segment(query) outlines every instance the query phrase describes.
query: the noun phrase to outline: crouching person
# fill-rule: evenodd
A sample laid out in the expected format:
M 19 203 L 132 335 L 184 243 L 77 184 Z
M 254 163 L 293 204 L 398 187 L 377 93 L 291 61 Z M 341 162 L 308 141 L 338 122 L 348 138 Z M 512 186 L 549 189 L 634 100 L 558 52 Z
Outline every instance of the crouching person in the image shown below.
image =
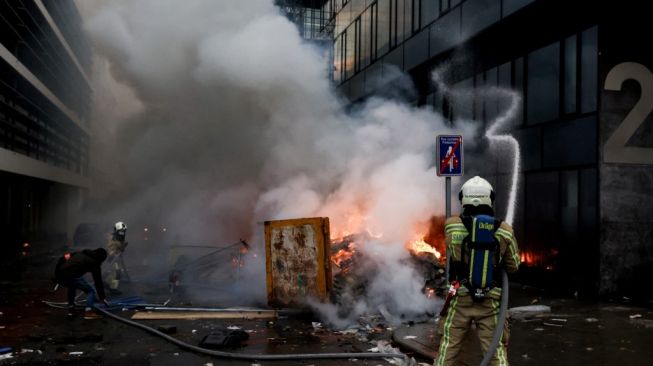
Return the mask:
M 55 281 L 68 289 L 68 307 L 72 310 L 75 305 L 75 300 L 76 290 L 82 290 L 86 295 L 84 319 L 95 319 L 101 317 L 92 310 L 96 299 L 96 290 L 99 301 L 107 303 L 102 280 L 101 269 L 102 262 L 107 258 L 107 251 L 103 248 L 99 248 L 94 250 L 84 250 L 80 252 L 73 252 L 64 254 L 58 261 L 55 270 Z M 83 278 L 84 274 L 91 272 L 95 286 L 95 289 Z

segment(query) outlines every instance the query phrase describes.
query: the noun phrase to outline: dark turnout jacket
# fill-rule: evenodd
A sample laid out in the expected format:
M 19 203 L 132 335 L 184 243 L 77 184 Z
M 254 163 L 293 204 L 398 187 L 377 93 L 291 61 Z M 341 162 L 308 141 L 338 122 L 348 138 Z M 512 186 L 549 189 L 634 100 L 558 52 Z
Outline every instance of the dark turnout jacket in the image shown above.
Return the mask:
M 57 263 L 55 270 L 55 280 L 59 283 L 65 286 L 67 282 L 73 279 L 78 278 L 89 272 L 92 274 L 98 297 L 102 300 L 106 298 L 103 286 L 103 282 L 101 272 L 101 264 L 106 258 L 106 251 L 102 248 L 94 250 L 84 250 L 80 252 L 76 252 L 68 253 L 60 258 Z

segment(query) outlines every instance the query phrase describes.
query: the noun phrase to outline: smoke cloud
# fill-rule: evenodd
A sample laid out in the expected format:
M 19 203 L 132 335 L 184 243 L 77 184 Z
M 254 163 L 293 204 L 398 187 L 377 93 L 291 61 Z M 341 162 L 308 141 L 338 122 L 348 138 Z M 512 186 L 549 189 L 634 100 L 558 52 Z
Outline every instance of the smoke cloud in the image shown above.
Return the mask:
M 323 51 L 303 41 L 295 28 L 269 0 L 234 1 L 230 0 L 115 0 L 81 7 L 86 16 L 85 23 L 99 61 L 96 65 L 95 126 L 102 129 L 100 149 L 93 163 L 104 167 L 103 191 L 92 210 L 106 219 L 168 226 L 179 244 L 202 243 L 231 243 L 245 237 L 256 246 L 262 247 L 262 221 L 298 217 L 329 216 L 333 236 L 368 231 L 376 238 L 360 247 L 370 261 L 383 270 L 371 282 L 361 311 L 383 305 L 400 312 L 420 312 L 433 305 L 420 293 L 424 280 L 404 261 L 409 255 L 403 245 L 415 235 L 415 225 L 444 212 L 444 187 L 434 169 L 435 135 L 447 133 L 459 133 L 472 142 L 476 132 L 472 122 L 459 122 L 453 127 L 428 108 L 415 108 L 397 101 L 373 98 L 349 113 L 327 78 L 327 63 Z M 264 264 L 260 261 L 249 261 L 246 268 L 254 280 L 249 286 L 257 297 L 264 297 Z M 107 90 L 119 96 L 109 99 Z

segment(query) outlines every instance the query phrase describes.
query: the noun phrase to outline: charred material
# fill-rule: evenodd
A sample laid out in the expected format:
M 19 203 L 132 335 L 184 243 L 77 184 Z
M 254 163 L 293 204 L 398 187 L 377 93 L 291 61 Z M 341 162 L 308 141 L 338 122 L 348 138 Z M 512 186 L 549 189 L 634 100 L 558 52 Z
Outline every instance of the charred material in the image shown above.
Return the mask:
M 242 259 L 242 255 L 248 252 L 250 248 L 249 244 L 242 239 L 230 245 L 221 247 L 181 245 L 175 246 L 175 249 L 184 249 L 191 248 L 210 249 L 213 251 L 193 259 L 183 254 L 178 257 L 168 275 L 169 289 L 171 293 L 178 291 L 184 277 L 187 281 L 196 282 L 209 277 L 226 266 L 235 264 L 240 266 Z
M 373 238 L 368 233 L 361 233 L 347 236 L 331 243 L 331 256 L 333 267 L 333 286 L 330 296 L 331 302 L 340 305 L 340 315 L 345 316 L 358 299 L 364 297 L 371 278 L 384 269 L 372 261 L 365 260 L 363 253 L 356 249 L 356 245 L 364 245 Z M 431 252 L 418 252 L 408 251 L 412 255 L 404 260 L 405 264 L 413 268 L 424 278 L 423 293 L 429 297 L 435 296 L 444 285 L 445 280 L 444 263 Z

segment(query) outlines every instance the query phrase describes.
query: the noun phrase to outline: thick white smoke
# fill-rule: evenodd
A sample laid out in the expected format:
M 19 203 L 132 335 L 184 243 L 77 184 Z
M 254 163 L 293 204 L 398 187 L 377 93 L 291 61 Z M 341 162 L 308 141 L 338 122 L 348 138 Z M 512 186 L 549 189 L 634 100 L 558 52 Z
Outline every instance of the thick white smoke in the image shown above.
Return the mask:
M 113 124 L 112 133 L 97 138 L 110 142 L 107 155 L 114 160 L 110 174 L 119 184 L 112 185 L 112 204 L 102 204 L 103 214 L 139 222 L 166 224 L 184 242 L 230 243 L 245 237 L 260 247 L 261 221 L 296 217 L 329 216 L 334 233 L 369 231 L 379 237 L 363 249 L 370 260 L 388 270 L 371 280 L 365 307 L 396 299 L 389 306 L 400 311 L 424 311 L 429 303 L 420 291 L 424 281 L 401 261 L 409 255 L 403 245 L 414 236 L 414 225 L 444 211 L 443 185 L 433 168 L 435 135 L 458 132 L 472 142 L 475 131 L 471 123 L 458 123 L 454 129 L 437 114 L 425 108 L 416 108 L 394 101 L 373 98 L 354 112 L 346 113 L 343 102 L 335 94 L 326 75 L 327 61 L 319 50 L 303 41 L 295 28 L 269 0 L 116 0 L 86 7 L 86 27 L 97 54 L 110 64 L 113 77 L 137 99 L 134 111 L 119 117 L 106 110 L 96 116 L 95 122 Z M 258 275 L 258 283 L 247 285 L 259 296 L 264 297 L 264 264 L 258 261 L 247 266 Z M 96 78 L 100 91 L 109 87 L 106 78 Z M 96 97 L 96 113 L 106 102 Z

